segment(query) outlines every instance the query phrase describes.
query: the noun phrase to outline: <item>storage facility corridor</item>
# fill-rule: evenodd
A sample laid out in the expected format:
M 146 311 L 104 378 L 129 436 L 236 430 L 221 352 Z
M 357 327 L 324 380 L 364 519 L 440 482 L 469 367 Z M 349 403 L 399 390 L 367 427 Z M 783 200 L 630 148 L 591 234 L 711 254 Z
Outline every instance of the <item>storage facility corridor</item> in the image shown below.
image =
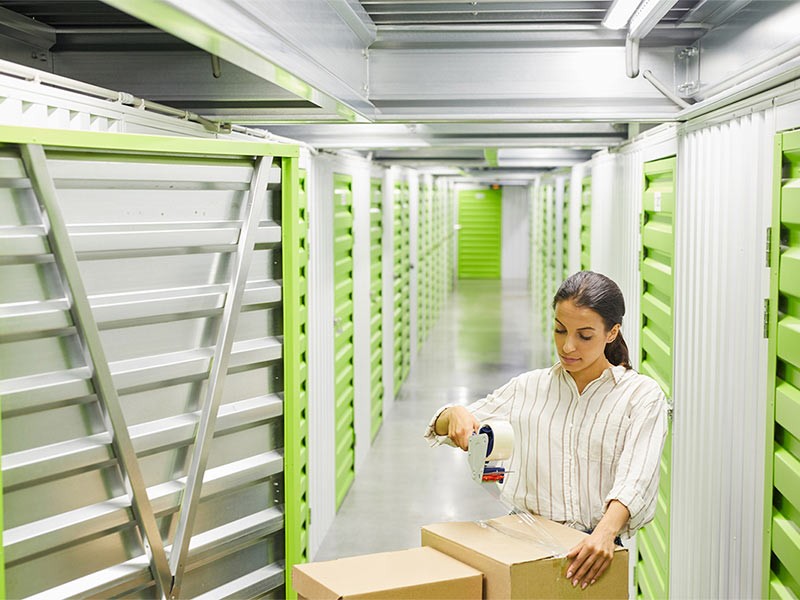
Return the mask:
M 422 347 L 392 410 L 386 417 L 363 468 L 343 503 L 317 555 L 316 560 L 328 560 L 345 556 L 404 549 L 418 545 L 420 526 L 441 521 L 478 520 L 502 515 L 505 507 L 471 479 L 465 453 L 451 448 L 431 448 L 422 437 L 428 420 L 441 405 L 452 403 L 467 403 L 481 398 L 521 372 L 550 364 L 534 315 L 532 298 L 524 281 L 462 280 L 456 286 L 453 297 Z
M 182 599 L 453 598 L 798 599 L 800 587 L 800 0 L 0 0 L 0 600 L 82 598 Z M 447 405 L 438 423 L 473 453 L 430 445 L 423 433 L 438 408 Z M 470 413 L 464 407 L 513 382 Z

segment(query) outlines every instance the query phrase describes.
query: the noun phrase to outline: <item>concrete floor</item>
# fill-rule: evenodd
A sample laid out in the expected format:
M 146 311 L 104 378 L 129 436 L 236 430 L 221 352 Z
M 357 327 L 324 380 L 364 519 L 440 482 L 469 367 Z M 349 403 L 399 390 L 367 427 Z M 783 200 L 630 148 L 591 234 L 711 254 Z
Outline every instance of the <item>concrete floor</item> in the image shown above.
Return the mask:
M 503 506 L 470 478 L 465 455 L 461 450 L 445 447 L 430 448 L 422 436 L 430 418 L 437 408 L 446 403 L 469 403 L 484 396 L 519 373 L 548 364 L 542 335 L 537 329 L 538 318 L 533 312 L 533 303 L 526 282 L 476 281 L 459 281 L 450 301 L 417 356 L 392 410 L 387 416 L 365 463 L 343 503 L 331 529 L 313 560 L 328 560 L 347 556 L 417 547 L 420 543 L 420 526 L 434 522 L 491 518 L 507 512 Z

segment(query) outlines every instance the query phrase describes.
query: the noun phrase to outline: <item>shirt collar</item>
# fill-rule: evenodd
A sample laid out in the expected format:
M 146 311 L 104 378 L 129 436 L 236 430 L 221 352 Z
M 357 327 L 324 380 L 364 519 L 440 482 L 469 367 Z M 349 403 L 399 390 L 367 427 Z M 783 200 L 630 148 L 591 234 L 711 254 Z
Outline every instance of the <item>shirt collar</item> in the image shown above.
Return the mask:
M 615 384 L 619 384 L 627 369 L 622 365 L 616 365 L 605 369 L 598 379 L 606 378 L 610 375 L 614 380 Z M 559 360 L 549 370 L 550 375 L 561 373 L 568 374 Z

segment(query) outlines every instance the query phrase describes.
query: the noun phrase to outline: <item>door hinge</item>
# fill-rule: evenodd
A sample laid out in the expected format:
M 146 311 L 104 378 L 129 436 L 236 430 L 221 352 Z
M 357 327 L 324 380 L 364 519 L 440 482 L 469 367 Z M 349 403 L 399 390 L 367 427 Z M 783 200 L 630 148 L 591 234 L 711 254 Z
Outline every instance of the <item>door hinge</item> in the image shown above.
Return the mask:
M 771 245 L 772 231 L 772 227 L 768 227 L 766 233 L 766 249 L 765 253 L 766 259 L 766 267 L 770 268 L 771 264 Z
M 673 404 L 668 402 L 667 407 L 667 414 L 668 422 L 672 423 L 673 419 L 674 410 L 674 406 Z
M 765 298 L 764 303 L 763 326 L 763 337 L 768 339 L 769 335 L 769 326 L 770 300 Z

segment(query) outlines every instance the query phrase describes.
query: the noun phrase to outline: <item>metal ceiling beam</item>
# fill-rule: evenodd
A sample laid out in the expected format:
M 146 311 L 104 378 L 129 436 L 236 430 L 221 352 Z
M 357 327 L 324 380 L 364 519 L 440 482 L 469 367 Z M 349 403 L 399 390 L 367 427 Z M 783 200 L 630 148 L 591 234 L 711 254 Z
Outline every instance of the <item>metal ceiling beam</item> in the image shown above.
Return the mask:
M 56 30 L 49 26 L 33 19 L 29 18 L 7 9 L 0 7 L 0 35 L 42 50 L 48 50 L 56 43 Z
M 227 2 L 208 0 L 102 0 L 108 4 L 206 51 L 242 68 L 348 120 L 355 120 L 360 116 L 369 120 L 375 112 L 368 98 L 367 45 L 327 0 L 271 0 L 267 3 L 256 0 L 231 0 Z

